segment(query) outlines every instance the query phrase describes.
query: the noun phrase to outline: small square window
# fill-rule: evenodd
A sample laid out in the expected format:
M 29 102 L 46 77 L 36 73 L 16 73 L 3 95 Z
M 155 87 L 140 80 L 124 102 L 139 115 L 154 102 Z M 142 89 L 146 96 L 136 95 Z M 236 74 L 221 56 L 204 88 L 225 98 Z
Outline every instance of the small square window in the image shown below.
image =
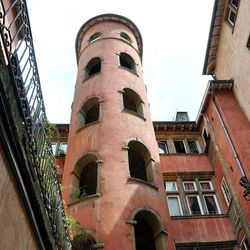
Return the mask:
M 213 187 L 211 181 L 200 181 L 200 186 L 202 191 L 209 191 L 213 190 Z
M 168 196 L 167 198 L 168 204 L 170 215 L 171 216 L 178 216 L 182 215 L 182 211 L 180 201 L 178 196 Z
M 166 190 L 167 191 L 172 192 L 170 191 L 174 192 L 172 191 L 178 191 L 177 185 L 175 181 L 167 181 L 165 182 Z
M 191 181 L 185 181 L 187 182 L 183 182 L 184 191 L 196 191 L 197 189 L 195 182 Z
M 186 197 L 187 199 L 187 200 L 189 211 L 191 215 L 199 215 L 203 214 L 203 212 L 201 206 L 199 197 L 197 195 L 193 196 L 195 195 L 190 196 L 190 195 Z
M 168 153 L 168 150 L 166 142 L 160 141 L 159 140 L 158 145 L 159 154 L 164 154 Z

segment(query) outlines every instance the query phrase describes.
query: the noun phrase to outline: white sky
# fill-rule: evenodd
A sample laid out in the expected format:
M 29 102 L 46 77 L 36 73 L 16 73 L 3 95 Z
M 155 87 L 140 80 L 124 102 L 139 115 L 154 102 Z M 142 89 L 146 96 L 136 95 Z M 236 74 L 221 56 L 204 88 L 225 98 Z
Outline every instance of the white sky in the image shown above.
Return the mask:
M 27 1 L 36 55 L 47 115 L 50 122 L 57 123 L 69 123 L 77 69 L 75 51 L 75 39 L 78 31 L 84 22 L 96 15 L 107 13 L 112 13 L 125 16 L 135 23 L 141 32 L 143 40 L 143 62 L 144 80 L 147 86 L 151 112 L 153 121 L 173 120 L 176 111 L 188 111 L 191 120 L 195 120 L 209 77 L 201 75 L 204 61 L 214 0 L 157 0 L 153 1 L 131 0 L 93 0 L 89 1 L 77 0 L 68 1 L 64 0 L 44 0 L 42 1 Z

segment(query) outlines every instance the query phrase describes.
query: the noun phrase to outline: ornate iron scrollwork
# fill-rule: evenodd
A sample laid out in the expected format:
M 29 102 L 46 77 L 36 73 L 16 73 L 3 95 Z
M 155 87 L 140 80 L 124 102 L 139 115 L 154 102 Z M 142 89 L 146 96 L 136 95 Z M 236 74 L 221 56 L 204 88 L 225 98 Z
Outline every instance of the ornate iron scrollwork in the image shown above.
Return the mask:
M 243 193 L 243 197 L 247 200 L 250 201 L 250 183 L 247 177 L 246 176 L 242 176 L 244 177 L 241 177 L 239 184 L 246 189 L 244 191 Z

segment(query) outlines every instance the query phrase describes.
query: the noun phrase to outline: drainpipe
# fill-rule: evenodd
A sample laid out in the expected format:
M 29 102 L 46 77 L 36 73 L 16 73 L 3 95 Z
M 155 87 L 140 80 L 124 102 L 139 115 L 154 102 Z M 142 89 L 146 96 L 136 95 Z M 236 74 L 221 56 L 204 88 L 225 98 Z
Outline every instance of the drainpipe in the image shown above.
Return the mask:
M 226 127 L 222 116 L 215 101 L 213 96 L 212 97 L 212 103 L 223 129 L 230 146 L 236 161 L 237 165 L 242 177 L 240 179 L 239 184 L 244 188 L 245 188 L 243 195 L 243 196 L 246 200 L 250 201 L 250 183 L 247 177 L 243 166 L 241 162 L 235 147 L 233 142 L 228 131 Z M 213 95 L 213 93 L 211 94 Z

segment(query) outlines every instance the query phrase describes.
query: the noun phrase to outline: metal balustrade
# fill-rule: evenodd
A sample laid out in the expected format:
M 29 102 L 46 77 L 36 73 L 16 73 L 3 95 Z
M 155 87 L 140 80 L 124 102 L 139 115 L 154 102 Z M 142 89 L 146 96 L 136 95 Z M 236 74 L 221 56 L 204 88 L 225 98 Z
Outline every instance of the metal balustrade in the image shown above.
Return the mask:
M 46 213 L 50 222 L 51 229 L 58 249 L 67 249 L 69 241 L 62 197 L 59 184 L 56 167 L 50 144 L 50 130 L 48 121 L 46 117 L 45 109 L 39 77 L 32 37 L 27 8 L 25 0 L 0 0 L 0 21 L 1 45 L 4 55 L 6 63 L 10 66 L 14 82 L 14 87 L 16 94 L 22 117 L 22 121 L 26 137 L 25 147 L 27 149 L 27 157 L 29 160 L 29 167 L 32 168 L 33 176 L 38 179 L 41 192 Z

